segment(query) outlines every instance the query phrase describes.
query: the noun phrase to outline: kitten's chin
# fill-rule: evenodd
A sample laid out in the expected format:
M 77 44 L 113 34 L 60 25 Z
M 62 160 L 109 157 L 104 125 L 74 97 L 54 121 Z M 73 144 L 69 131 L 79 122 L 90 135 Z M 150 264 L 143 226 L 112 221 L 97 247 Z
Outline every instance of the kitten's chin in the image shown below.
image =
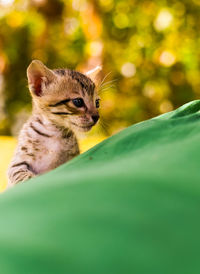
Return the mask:
M 91 127 L 79 127 L 79 130 L 83 132 L 87 132 L 91 130 L 93 126 L 89 126 Z

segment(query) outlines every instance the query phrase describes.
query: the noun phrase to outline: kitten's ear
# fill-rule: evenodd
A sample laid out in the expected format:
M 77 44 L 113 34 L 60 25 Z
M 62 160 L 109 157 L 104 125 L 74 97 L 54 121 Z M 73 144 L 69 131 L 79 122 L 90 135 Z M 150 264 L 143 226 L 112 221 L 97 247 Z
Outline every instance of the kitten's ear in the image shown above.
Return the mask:
M 96 85 L 97 86 L 100 84 L 101 78 L 102 67 L 100 66 L 98 66 L 93 69 L 85 73 L 87 77 L 89 77 Z
M 27 69 L 27 75 L 29 87 L 32 94 L 38 96 L 42 96 L 42 84 L 47 85 L 53 81 L 56 77 L 53 71 L 47 68 L 41 61 L 37 60 L 33 60 Z

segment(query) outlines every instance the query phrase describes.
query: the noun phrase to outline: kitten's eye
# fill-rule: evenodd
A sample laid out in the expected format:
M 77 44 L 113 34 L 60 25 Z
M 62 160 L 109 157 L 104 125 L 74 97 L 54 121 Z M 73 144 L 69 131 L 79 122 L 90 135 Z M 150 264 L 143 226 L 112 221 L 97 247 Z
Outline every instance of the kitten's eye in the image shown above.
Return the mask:
M 74 98 L 76 99 L 72 99 L 73 104 L 77 107 L 80 108 L 84 106 L 84 102 L 82 98 Z
M 99 108 L 100 106 L 100 99 L 97 99 L 96 102 L 96 108 Z

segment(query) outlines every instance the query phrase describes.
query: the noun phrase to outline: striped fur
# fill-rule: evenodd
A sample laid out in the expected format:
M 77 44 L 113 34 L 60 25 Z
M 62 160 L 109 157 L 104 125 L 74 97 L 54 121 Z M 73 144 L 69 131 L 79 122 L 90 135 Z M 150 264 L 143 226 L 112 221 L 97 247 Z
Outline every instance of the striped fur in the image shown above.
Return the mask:
M 93 76 L 88 75 L 86 76 L 78 72 L 67 69 L 50 70 L 39 61 L 33 61 L 28 68 L 27 72 L 29 87 L 33 100 L 33 109 L 31 117 L 24 125 L 19 135 L 17 148 L 8 170 L 9 185 L 13 185 L 19 182 L 25 181 L 33 177 L 51 170 L 68 161 L 79 154 L 79 149 L 76 134 L 77 131 L 88 131 L 94 126 L 98 119 L 98 112 L 95 103 L 98 98 L 96 90 Z M 84 102 L 84 107 L 77 107 L 74 103 L 75 98 L 81 98 Z

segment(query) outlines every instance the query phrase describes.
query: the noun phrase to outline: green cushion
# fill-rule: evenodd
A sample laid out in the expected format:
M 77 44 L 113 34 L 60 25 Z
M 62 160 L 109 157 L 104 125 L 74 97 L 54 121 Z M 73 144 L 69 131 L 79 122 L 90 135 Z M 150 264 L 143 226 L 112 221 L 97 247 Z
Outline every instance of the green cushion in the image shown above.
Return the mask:
M 170 274 L 174 273 L 187 274 L 196 274 L 200 273 L 200 140 L 200 101 L 194 101 L 172 112 L 132 126 L 104 141 L 87 152 L 79 156 L 68 163 L 44 175 L 17 186 L 7 191 L 0 196 L 0 274 L 60 273 L 81 274 L 127 274 L 132 273 L 141 274 Z

